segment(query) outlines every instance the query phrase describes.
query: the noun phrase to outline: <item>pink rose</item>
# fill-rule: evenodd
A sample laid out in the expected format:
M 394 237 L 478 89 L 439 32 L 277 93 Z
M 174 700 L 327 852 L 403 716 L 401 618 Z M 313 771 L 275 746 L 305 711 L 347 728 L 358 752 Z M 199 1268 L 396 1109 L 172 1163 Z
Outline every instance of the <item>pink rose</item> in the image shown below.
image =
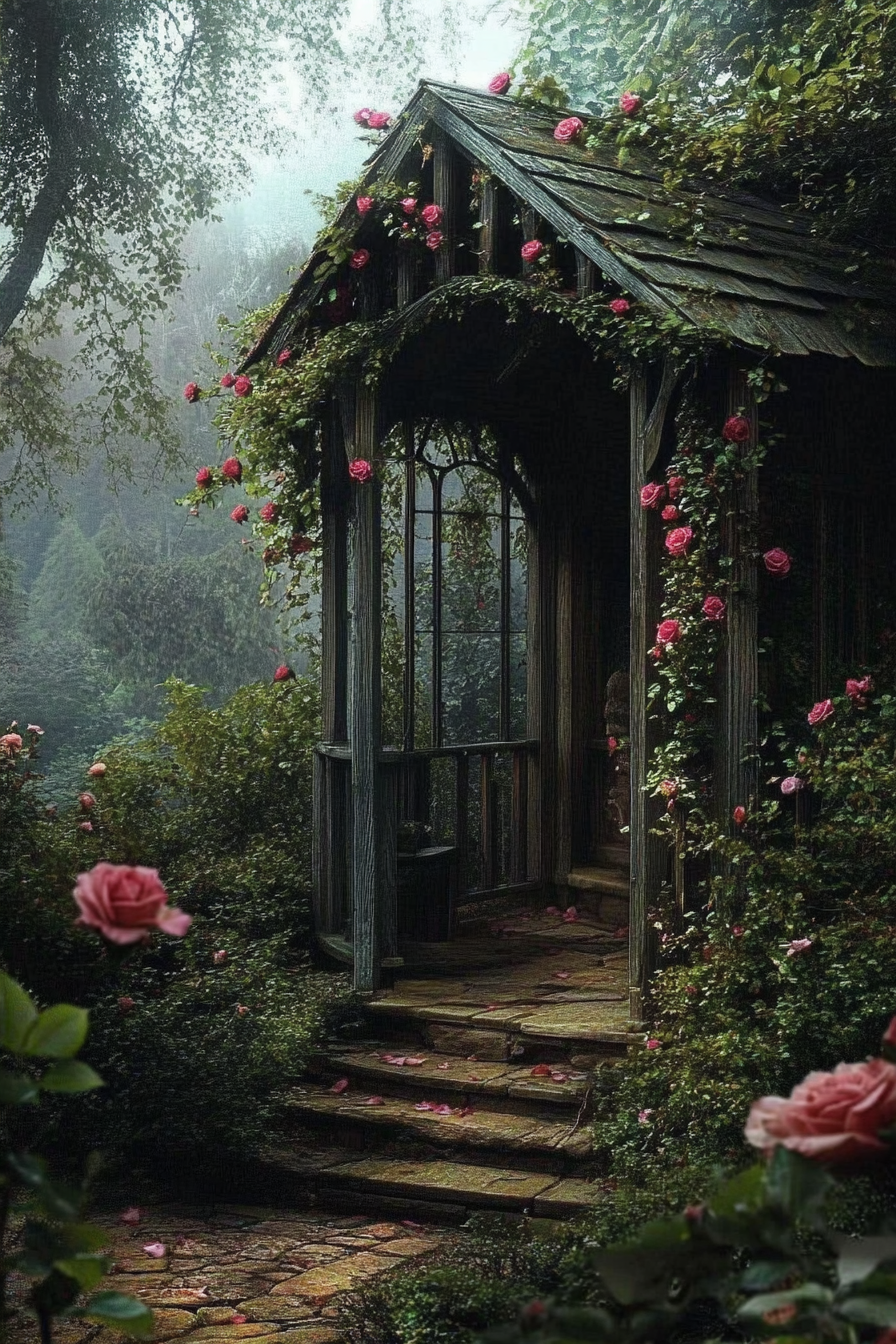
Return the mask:
M 864 697 L 873 691 L 874 687 L 872 678 L 868 675 L 860 679 L 847 679 L 845 687 L 845 692 L 848 698 L 852 701 L 859 704 L 864 704 Z
M 231 511 L 230 516 L 231 520 L 241 525 L 249 518 L 249 510 L 247 506 L 243 504 L 239 504 Z
M 0 747 L 5 755 L 12 756 L 22 749 L 23 744 L 23 740 L 20 734 L 10 732 L 0 736 Z
M 277 356 L 275 362 L 277 367 L 282 367 L 291 360 L 293 351 L 290 349 L 283 349 Z
M 135 1226 L 140 1223 L 142 1216 L 142 1212 L 140 1208 L 136 1206 L 132 1206 L 125 1209 L 119 1216 L 119 1222 L 129 1226 Z
M 790 796 L 804 788 L 804 781 L 798 777 L 795 776 L 786 777 L 781 781 L 780 788 L 781 793 L 786 796 Z
M 349 261 L 350 268 L 357 271 L 362 269 L 368 264 L 371 255 L 369 251 L 363 248 L 355 251 Z
M 892 1152 L 892 1147 L 877 1136 L 896 1121 L 896 1066 L 881 1058 L 860 1063 L 839 1064 L 832 1073 L 813 1072 L 794 1088 L 789 1099 L 775 1096 L 761 1098 L 753 1103 L 745 1129 L 746 1141 L 768 1155 L 780 1144 L 807 1157 L 830 1163 L 848 1163 Z
M 223 476 L 237 484 L 242 480 L 242 465 L 239 459 L 235 457 L 230 457 L 223 462 L 221 470 Z
M 444 241 L 444 235 L 441 231 L 433 230 L 426 235 L 425 242 L 426 247 L 432 251 L 439 250 Z
M 358 212 L 362 216 L 369 212 L 374 207 L 374 198 L 367 196 L 361 196 L 357 198 L 356 204 Z
M 670 499 L 674 500 L 679 497 L 686 483 L 685 478 L 677 475 L 673 475 L 668 478 L 667 488 Z
M 119 1011 L 123 1016 L 132 1011 L 136 1005 L 134 999 L 128 996 L 120 996 L 117 1001 Z
M 522 245 L 521 252 L 521 256 L 524 262 L 531 264 L 537 260 L 544 252 L 544 244 L 538 240 L 529 240 Z
M 228 959 L 228 952 L 224 949 L 219 949 L 213 953 L 212 961 L 214 965 L 222 965 L 226 963 Z
M 511 76 L 508 72 L 501 72 L 492 78 L 487 86 L 490 93 L 498 95 L 504 94 L 510 86 L 512 81 Z
M 236 1007 L 236 1013 L 239 1017 L 243 1017 L 247 1015 L 250 1010 L 247 1006 L 239 1003 Z
M 786 957 L 792 957 L 797 956 L 809 950 L 813 944 L 811 939 L 805 938 L 792 940 L 786 945 Z
M 400 205 L 403 212 L 407 215 L 413 215 L 416 209 L 417 203 L 416 198 L 407 197 L 400 200 Z
M 608 752 L 612 755 L 619 749 L 619 741 L 613 736 L 609 736 L 607 739 Z
M 834 714 L 834 706 L 831 699 L 827 699 L 820 702 L 817 702 L 809 712 L 807 718 L 809 725 L 814 727 L 823 723 Z
M 722 437 L 729 442 L 741 443 L 749 440 L 752 431 L 750 422 L 745 416 L 732 416 L 727 419 L 722 428 Z
M 661 483 L 649 483 L 641 488 L 640 495 L 640 503 L 642 508 L 649 508 L 656 509 L 665 497 L 666 491 L 666 487 Z
M 641 108 L 643 99 L 639 96 L 627 90 L 620 96 L 618 105 L 623 114 L 627 116 L 632 116 Z
M 738 938 L 743 936 L 745 932 L 744 927 L 739 925 L 733 925 L 731 931 L 733 936 Z
M 650 1116 L 654 1113 L 653 1108 L 646 1108 L 638 1111 L 638 1124 L 645 1124 L 649 1123 Z
M 228 389 L 232 387 L 236 381 L 236 376 L 231 372 L 229 371 L 224 374 L 220 380 L 220 386 L 225 389 Z
M 554 130 L 553 135 L 554 139 L 562 143 L 567 143 L 573 140 L 584 128 L 584 124 L 582 120 L 577 117 L 570 117 L 560 121 Z
M 79 796 L 78 800 L 80 805 L 83 810 L 88 811 L 92 810 L 96 805 L 96 798 L 91 792 L 82 792 Z
M 369 121 L 371 114 L 371 109 L 367 108 L 361 108 L 353 114 L 353 118 L 356 124 L 362 125 L 366 125 Z
M 714 595 L 708 595 L 703 602 L 701 610 L 706 619 L 715 622 L 723 620 L 727 610 L 725 601 L 719 597 Z
M 787 553 L 779 548 L 773 548 L 762 555 L 767 572 L 775 576 L 784 576 L 788 574 L 791 568 L 791 559 Z
M 676 799 L 678 792 L 678 785 L 677 781 L 670 779 L 666 779 L 661 781 L 658 787 L 661 795 L 669 799 Z
M 94 777 L 101 777 L 106 773 L 107 767 L 105 763 L 101 761 L 93 763 L 87 770 L 88 775 Z
M 160 1242 L 155 1242 L 143 1246 L 144 1252 L 151 1257 L 158 1259 L 164 1258 L 167 1253 L 167 1249 L 164 1243 Z
M 655 1038 L 651 1038 L 646 1041 L 646 1049 L 653 1050 L 660 1048 L 661 1044 L 660 1040 Z
M 295 672 L 287 665 L 284 664 L 277 667 L 273 676 L 273 682 L 279 683 L 295 679 Z
M 354 480 L 360 483 L 365 483 L 371 480 L 373 476 L 373 468 L 370 462 L 364 459 L 354 459 L 349 463 L 348 470 L 349 476 Z
M 186 400 L 191 403 L 195 402 L 199 400 L 201 390 L 198 384 L 194 382 L 190 382 L 183 388 L 183 395 Z
M 308 553 L 313 549 L 313 542 L 306 536 L 299 534 L 294 534 L 289 540 L 287 548 L 291 556 Z
M 195 479 L 196 486 L 202 489 L 206 489 L 213 483 L 213 475 L 211 470 L 208 466 L 203 466 L 196 472 Z
M 387 128 L 391 121 L 391 114 L 383 112 L 373 112 L 369 115 L 368 122 L 370 128 L 378 130 Z
M 268 501 L 259 509 L 259 516 L 262 521 L 266 523 L 272 523 L 277 520 L 279 513 L 278 505 L 273 501 Z
M 78 824 L 78 829 L 86 833 L 92 833 L 94 828 L 92 823 L 88 820 L 85 820 Z
M 167 904 L 168 896 L 155 869 L 101 862 L 89 871 L 78 876 L 73 895 L 81 913 L 77 922 L 96 929 L 111 942 L 124 946 L 141 941 L 155 927 L 176 937 L 184 937 L 192 922 L 191 916 Z
M 693 531 L 688 525 L 671 530 L 665 537 L 665 546 L 670 555 L 677 557 L 686 556 L 693 539 Z
M 421 218 L 426 226 L 431 229 L 436 229 L 443 223 L 443 208 L 437 204 L 429 204 L 421 212 Z
M 658 644 L 665 646 L 677 643 L 681 639 L 682 633 L 680 623 L 674 619 L 664 619 L 657 628 L 656 637 Z
M 744 824 L 747 818 L 747 811 L 743 806 L 739 805 L 733 809 L 733 819 L 736 825 L 740 826 Z
M 253 385 L 249 377 L 245 375 L 241 375 L 235 379 L 233 387 L 234 396 L 242 398 L 250 394 L 253 389 Z
M 609 309 L 617 316 L 621 316 L 629 312 L 631 308 L 631 303 L 627 300 L 623 298 L 617 298 L 609 302 Z
M 672 522 L 677 521 L 680 516 L 678 508 L 672 504 L 668 504 L 661 510 L 661 518 L 666 522 Z

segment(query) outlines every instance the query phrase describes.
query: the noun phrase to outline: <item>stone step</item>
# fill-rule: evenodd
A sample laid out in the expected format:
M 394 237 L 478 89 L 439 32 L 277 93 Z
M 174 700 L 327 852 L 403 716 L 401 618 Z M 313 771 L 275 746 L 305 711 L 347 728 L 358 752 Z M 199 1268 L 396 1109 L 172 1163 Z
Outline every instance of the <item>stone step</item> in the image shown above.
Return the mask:
M 550 1066 L 554 1077 L 533 1073 L 533 1064 L 515 1065 L 429 1051 L 423 1057 L 414 1043 L 389 1044 L 360 1042 L 347 1049 L 322 1052 L 312 1063 L 313 1074 L 332 1083 L 343 1076 L 349 1078 L 354 1092 L 356 1086 L 365 1087 L 369 1093 L 419 1098 L 422 1092 L 430 1099 L 457 1105 L 487 1097 L 490 1108 L 516 1113 L 527 1113 L 579 1108 L 587 1096 L 592 1080 L 591 1071 L 578 1068 L 571 1060 L 544 1061 L 534 1067 Z M 422 1059 L 422 1063 L 409 1065 L 389 1063 L 383 1058 L 387 1055 L 394 1059 Z
M 564 1170 L 569 1160 L 582 1161 L 589 1159 L 593 1148 L 589 1125 L 581 1125 L 578 1114 L 546 1118 L 494 1110 L 480 1104 L 468 1105 L 464 1097 L 440 1104 L 437 1097 L 414 1099 L 372 1094 L 364 1087 L 356 1092 L 350 1087 L 339 1095 L 322 1086 L 307 1085 L 290 1089 L 286 1102 L 290 1115 L 301 1124 L 323 1128 L 346 1143 L 353 1140 L 366 1152 L 380 1139 L 390 1142 L 402 1137 L 441 1147 L 498 1151 L 518 1157 L 552 1158 L 552 1164 Z M 419 1109 L 426 1104 L 437 1109 Z

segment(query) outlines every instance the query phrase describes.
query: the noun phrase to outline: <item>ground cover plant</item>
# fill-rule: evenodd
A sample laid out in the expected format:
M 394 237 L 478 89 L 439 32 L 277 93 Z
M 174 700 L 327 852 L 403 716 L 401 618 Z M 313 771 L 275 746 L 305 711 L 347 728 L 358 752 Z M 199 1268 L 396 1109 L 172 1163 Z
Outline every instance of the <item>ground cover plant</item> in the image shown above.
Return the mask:
M 179 682 L 168 684 L 169 712 L 155 730 L 112 743 L 85 775 L 83 790 L 68 809 L 46 806 L 40 794 L 38 725 L 23 735 L 11 729 L 0 759 L 0 870 L 5 916 L 0 937 L 1 962 L 43 1003 L 62 995 L 91 1009 L 92 1028 L 84 1059 L 97 1067 L 109 1086 L 79 1101 L 77 1116 L 63 1103 L 51 1114 L 45 1141 L 75 1131 L 80 1149 L 100 1146 L 109 1155 L 150 1170 L 159 1165 L 223 1165 L 235 1151 L 245 1156 L 266 1139 L 281 1088 L 300 1074 L 309 1051 L 347 991 L 342 976 L 314 972 L 309 963 L 310 749 L 317 730 L 317 695 L 311 684 L 293 678 L 271 685 L 248 685 L 218 710 L 207 707 L 202 691 Z M 190 939 L 148 946 L 120 965 L 72 919 L 71 894 L 75 876 L 101 861 L 157 868 L 173 900 L 194 916 Z

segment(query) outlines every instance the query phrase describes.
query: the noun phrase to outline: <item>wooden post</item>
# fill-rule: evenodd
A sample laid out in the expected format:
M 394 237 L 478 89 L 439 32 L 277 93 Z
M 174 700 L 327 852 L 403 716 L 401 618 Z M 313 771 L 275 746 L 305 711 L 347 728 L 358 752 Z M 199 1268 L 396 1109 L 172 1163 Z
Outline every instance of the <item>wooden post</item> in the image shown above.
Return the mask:
M 645 792 L 653 735 L 648 729 L 648 649 L 652 647 L 659 610 L 659 577 L 660 543 L 654 512 L 641 508 L 640 493 L 658 451 L 662 426 L 674 382 L 668 373 L 651 412 L 649 408 L 646 371 L 633 375 L 630 393 L 631 419 L 631 500 L 630 525 L 631 551 L 630 585 L 631 627 L 630 643 L 631 803 L 631 894 L 629 947 L 630 1013 L 633 1020 L 641 1020 L 651 967 L 648 909 L 657 896 L 668 864 L 668 850 L 662 839 L 649 833 L 657 815 L 656 803 Z
M 437 283 L 443 283 L 457 273 L 457 248 L 463 190 L 462 174 L 466 172 L 467 164 L 455 148 L 449 136 L 439 128 L 435 128 L 433 139 L 433 182 L 434 202 L 443 208 L 443 222 L 440 230 L 445 236 L 445 242 L 435 254 L 435 270 Z
M 321 470 L 322 549 L 321 602 L 321 667 L 323 740 L 329 744 L 346 742 L 347 738 L 348 628 L 347 586 L 348 582 L 348 526 L 349 484 L 341 424 L 335 406 L 324 425 Z
M 381 484 L 376 474 L 370 481 L 354 483 L 354 589 L 350 743 L 352 758 L 352 867 L 354 988 L 363 993 L 379 988 L 382 953 L 382 881 L 384 865 L 380 766 L 381 734 L 382 539 L 381 534 Z M 356 390 L 352 456 L 369 460 L 374 458 L 378 440 L 376 396 L 363 383 Z
M 573 806 L 573 597 L 572 526 L 568 512 L 564 512 L 558 519 L 559 534 L 557 540 L 555 630 L 554 640 L 556 664 L 556 773 L 553 797 L 554 834 L 553 875 L 555 886 L 562 888 L 567 885 L 572 866 Z
M 596 287 L 596 267 L 594 262 L 576 248 L 577 286 L 578 297 L 582 298 L 591 295 Z
M 479 222 L 481 226 L 478 233 L 479 268 L 481 274 L 494 274 L 497 237 L 498 211 L 498 198 L 499 182 L 489 174 L 482 184 Z

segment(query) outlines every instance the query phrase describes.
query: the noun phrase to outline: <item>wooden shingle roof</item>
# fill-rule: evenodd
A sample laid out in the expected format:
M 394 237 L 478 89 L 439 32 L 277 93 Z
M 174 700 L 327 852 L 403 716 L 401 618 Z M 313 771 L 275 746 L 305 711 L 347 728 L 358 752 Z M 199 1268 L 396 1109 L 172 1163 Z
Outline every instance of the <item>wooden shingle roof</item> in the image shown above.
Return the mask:
M 740 344 L 792 354 L 816 353 L 855 358 L 868 365 L 896 365 L 896 263 L 889 257 L 825 242 L 812 233 L 810 220 L 789 215 L 780 205 L 743 194 L 692 185 L 671 198 L 648 163 L 617 165 L 615 154 L 557 142 L 552 133 L 563 112 L 447 84 L 425 80 L 365 167 L 364 185 L 394 178 L 426 125 L 438 125 L 472 161 L 484 167 L 594 263 L 610 281 L 657 311 L 678 313 L 698 326 L 712 325 Z M 318 296 L 323 285 L 313 279 L 320 253 L 313 255 L 253 357 L 281 346 L 297 321 Z M 349 201 L 344 218 L 349 219 L 355 206 Z

